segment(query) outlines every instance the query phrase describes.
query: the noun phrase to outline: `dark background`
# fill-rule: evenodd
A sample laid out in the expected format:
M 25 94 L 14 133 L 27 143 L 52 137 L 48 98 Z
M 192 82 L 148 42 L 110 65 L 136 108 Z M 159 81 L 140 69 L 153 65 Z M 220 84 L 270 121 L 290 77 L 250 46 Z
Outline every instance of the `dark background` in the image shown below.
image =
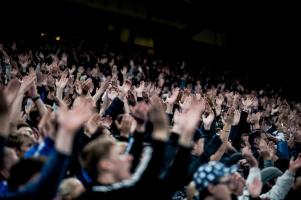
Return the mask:
M 125 0 L 85 0 L 69 1 L 65 0 L 24 1 L 9 0 L 11 1 L 1 1 L 0 6 L 1 23 L 0 28 L 0 41 L 4 42 L 19 39 L 24 39 L 35 42 L 41 39 L 40 32 L 46 32 L 49 38 L 60 35 L 62 39 L 83 40 L 88 40 L 95 43 L 106 41 L 118 46 L 120 37 L 120 33 L 123 28 L 129 28 L 131 37 L 126 45 L 133 46 L 134 38 L 139 34 L 153 39 L 155 55 L 171 60 L 186 59 L 190 66 L 197 71 L 201 65 L 213 68 L 227 69 L 236 73 L 238 77 L 248 78 L 248 82 L 259 87 L 270 83 L 274 88 L 282 87 L 287 96 L 294 99 L 300 99 L 300 77 L 299 73 L 300 63 L 300 17 L 296 5 L 287 5 L 272 3 L 230 3 L 213 2 L 209 4 L 200 0 L 163 0 L 159 1 Z M 194 35 L 205 30 L 209 30 L 214 33 L 222 35 L 223 39 L 222 45 L 196 41 L 192 39 Z M 113 25 L 113 30 L 108 30 L 109 25 Z M 128 13 L 123 10 L 130 10 Z

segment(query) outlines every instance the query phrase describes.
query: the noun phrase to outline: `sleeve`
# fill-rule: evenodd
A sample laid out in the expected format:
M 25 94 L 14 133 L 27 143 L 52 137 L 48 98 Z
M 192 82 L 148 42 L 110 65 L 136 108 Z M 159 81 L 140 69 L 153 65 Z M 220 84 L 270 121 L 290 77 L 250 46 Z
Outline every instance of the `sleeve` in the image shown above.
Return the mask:
M 215 133 L 212 129 L 208 130 L 205 130 L 203 126 L 201 129 L 201 132 L 203 132 L 205 137 L 205 143 L 208 141 L 210 141 L 212 137 L 213 137 Z
M 55 151 L 48 160 L 46 164 L 43 168 L 40 176 L 34 181 L 30 183 L 21 189 L 15 192 L 0 193 L 0 200 L 13 200 L 46 199 L 51 199 L 54 197 L 60 181 L 63 179 L 65 172 L 67 168 L 69 157 L 56 151 Z
M 233 137 L 232 143 L 235 148 L 238 149 L 240 148 L 240 144 L 241 136 L 243 133 L 250 133 L 250 125 L 247 121 L 248 116 L 248 112 L 243 111 L 242 110 L 240 119 L 237 129 L 237 131 L 234 138 Z
M 4 148 L 6 141 L 6 139 L 5 138 L 0 136 L 0 165 L 2 168 L 3 162 L 4 152 Z
M 219 149 L 222 144 L 222 142 L 219 136 L 215 134 L 211 139 L 209 142 L 205 143 L 204 149 L 204 153 L 210 157 L 212 155 Z
M 128 151 L 133 157 L 132 166 L 131 171 L 134 172 L 139 163 L 143 149 L 143 144 L 144 134 L 139 132 L 135 131 L 132 138 L 130 138 L 129 143 L 128 145 L 130 146 Z
M 277 179 L 276 183 L 271 189 L 271 190 L 264 194 L 260 195 L 260 198 L 265 199 L 263 198 L 267 198 L 273 200 L 283 200 L 288 193 L 291 188 L 293 184 L 295 175 L 292 173 L 288 171 L 286 171 L 282 176 Z
M 235 141 L 236 136 L 237 138 L 237 133 L 238 125 L 232 125 L 230 131 L 229 138 L 231 141 Z
M 159 178 L 159 173 L 162 162 L 164 158 L 164 152 L 166 144 L 165 142 L 157 141 L 153 141 L 153 147 L 147 146 L 143 149 L 142 157 L 135 171 L 132 175 L 130 179 L 115 183 L 108 186 L 104 185 L 94 186 L 91 188 L 93 193 L 96 195 L 100 194 L 103 192 L 111 192 L 116 191 L 122 189 L 126 189 L 126 191 L 130 191 L 127 189 L 131 189 L 138 193 L 144 191 L 149 191 L 145 189 L 151 186 L 153 186 L 157 188 L 160 183 Z
M 286 141 L 281 140 L 277 142 L 277 153 L 276 153 L 279 158 L 284 158 L 289 159 L 289 149 L 288 145 Z
M 252 167 L 249 172 L 249 174 L 246 181 L 246 186 L 249 187 L 251 185 L 255 178 L 258 178 L 256 179 L 261 180 L 261 172 L 259 168 L 257 167 Z
M 175 133 L 171 133 L 169 140 L 169 142 L 167 144 L 166 149 L 164 155 L 164 162 L 163 162 L 160 174 L 160 178 L 163 179 L 165 177 L 168 170 L 176 155 L 178 148 L 178 143 L 179 135 Z
M 117 116 L 123 113 L 124 113 L 124 105 L 123 101 L 121 101 L 117 96 L 112 102 L 105 112 L 104 115 L 104 116 L 108 116 L 112 117 L 113 122 L 115 119 L 116 121 Z
M 254 199 L 250 197 L 250 194 L 248 189 L 251 183 L 253 182 L 254 178 L 258 178 L 258 180 L 261 180 L 261 176 L 260 169 L 256 167 L 254 167 L 250 169 L 249 174 L 246 181 L 246 187 L 244 187 L 243 194 L 240 196 L 238 196 L 238 200 L 248 200 L 251 199 L 249 198 Z
M 176 192 L 174 191 L 184 188 L 182 187 L 186 185 L 186 182 L 188 174 L 189 160 L 190 158 L 191 148 L 184 147 L 180 145 L 174 160 L 168 171 L 168 173 L 164 181 L 166 183 L 166 187 L 169 192 Z

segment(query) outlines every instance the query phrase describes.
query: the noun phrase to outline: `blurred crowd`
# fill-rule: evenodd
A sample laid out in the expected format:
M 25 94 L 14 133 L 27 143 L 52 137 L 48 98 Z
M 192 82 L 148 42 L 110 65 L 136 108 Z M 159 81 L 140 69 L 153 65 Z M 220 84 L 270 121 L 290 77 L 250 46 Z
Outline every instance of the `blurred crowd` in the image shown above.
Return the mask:
M 108 46 L 96 48 L 87 48 L 82 40 L 79 44 L 52 45 L 51 43 L 28 47 L 16 42 L 0 44 L 0 199 L 51 199 L 60 200 L 83 199 L 223 199 L 269 199 L 273 200 L 296 199 L 301 192 L 301 104 L 287 99 L 271 88 L 254 89 L 244 85 L 241 77 L 235 77 L 231 72 L 203 67 L 191 69 L 183 61 L 170 64 L 158 58 L 140 53 L 131 55 L 126 52 L 112 51 Z

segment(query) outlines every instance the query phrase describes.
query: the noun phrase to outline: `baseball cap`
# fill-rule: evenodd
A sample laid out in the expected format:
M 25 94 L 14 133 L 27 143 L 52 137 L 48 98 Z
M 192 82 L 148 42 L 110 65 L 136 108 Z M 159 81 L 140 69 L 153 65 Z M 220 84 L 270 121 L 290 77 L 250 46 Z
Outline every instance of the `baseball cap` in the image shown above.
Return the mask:
M 201 191 L 206 188 L 210 184 L 216 184 L 218 183 L 220 179 L 231 174 L 232 174 L 237 171 L 237 166 L 233 165 L 229 167 L 220 162 L 214 161 L 210 161 L 210 162 L 203 165 L 199 167 L 197 171 L 195 172 L 193 176 L 193 180 L 195 184 L 197 190 Z

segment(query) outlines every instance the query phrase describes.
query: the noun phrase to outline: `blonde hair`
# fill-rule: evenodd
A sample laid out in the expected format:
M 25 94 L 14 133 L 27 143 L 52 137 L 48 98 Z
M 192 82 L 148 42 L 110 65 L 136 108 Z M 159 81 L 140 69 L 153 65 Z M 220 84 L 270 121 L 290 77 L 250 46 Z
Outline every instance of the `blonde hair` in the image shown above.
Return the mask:
M 97 165 L 99 161 L 107 157 L 109 154 L 111 150 L 112 146 L 116 144 L 111 138 L 105 137 L 101 137 L 99 138 L 94 140 L 85 146 L 81 154 L 80 161 L 83 168 L 87 171 L 89 175 L 93 180 L 97 179 L 99 172 Z
M 68 179 L 64 179 L 59 186 L 58 190 L 57 199 L 66 200 L 74 199 L 77 198 L 80 193 L 76 193 L 79 191 L 75 188 L 79 186 L 84 190 L 84 188 L 81 182 L 76 178 L 66 178 Z

